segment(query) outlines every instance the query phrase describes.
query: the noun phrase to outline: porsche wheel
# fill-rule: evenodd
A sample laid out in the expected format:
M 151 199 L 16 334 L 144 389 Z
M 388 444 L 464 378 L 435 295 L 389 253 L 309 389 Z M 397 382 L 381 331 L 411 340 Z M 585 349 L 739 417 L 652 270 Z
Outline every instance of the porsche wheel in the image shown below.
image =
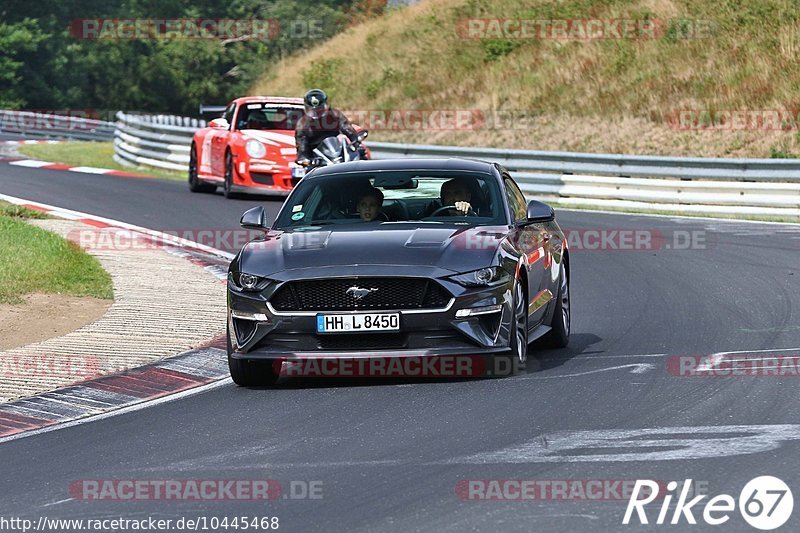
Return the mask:
M 196 146 L 192 144 L 190 152 L 190 158 L 188 172 L 188 182 L 190 191 L 197 193 L 210 193 L 216 191 L 216 185 L 205 183 L 199 180 L 197 170 L 197 161 Z
M 226 198 L 236 198 L 237 194 L 232 191 L 233 185 L 234 166 L 231 152 L 227 150 L 225 158 L 225 170 L 223 191 Z

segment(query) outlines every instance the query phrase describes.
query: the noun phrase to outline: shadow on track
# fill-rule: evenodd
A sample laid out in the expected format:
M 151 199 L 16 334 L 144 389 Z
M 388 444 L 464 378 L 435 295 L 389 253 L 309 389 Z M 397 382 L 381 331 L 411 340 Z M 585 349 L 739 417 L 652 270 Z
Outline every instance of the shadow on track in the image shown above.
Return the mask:
M 253 390 L 286 390 L 365 387 L 408 385 L 432 385 L 450 383 L 461 383 L 505 378 L 509 375 L 486 375 L 482 372 L 472 376 L 433 377 L 393 376 L 311 376 L 296 375 L 287 377 L 285 372 L 277 384 L 269 387 L 246 387 Z M 573 334 L 570 339 L 570 347 L 556 350 L 543 348 L 540 342 L 531 344 L 527 367 L 524 374 L 531 374 L 559 367 L 569 360 L 580 355 L 596 353 L 601 352 L 586 352 L 588 347 L 603 339 L 593 334 Z M 484 359 L 485 368 L 495 368 L 492 358 Z
M 587 355 L 603 353 L 601 350 L 589 351 L 586 349 L 604 339 L 592 333 L 574 333 L 570 335 L 569 345 L 565 348 L 557 349 L 550 349 L 546 347 L 541 339 L 533 342 L 529 347 L 528 363 L 526 373 L 531 374 L 541 371 L 556 368 L 562 365 L 566 362 L 580 355 Z

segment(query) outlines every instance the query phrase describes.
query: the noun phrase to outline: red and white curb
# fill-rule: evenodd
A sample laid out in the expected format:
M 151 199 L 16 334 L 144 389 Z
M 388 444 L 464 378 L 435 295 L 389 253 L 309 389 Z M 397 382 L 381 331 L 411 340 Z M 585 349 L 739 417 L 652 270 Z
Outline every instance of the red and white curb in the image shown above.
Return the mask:
M 18 145 L 23 145 L 46 144 L 59 144 L 65 141 L 57 140 L 11 140 L 7 141 L 3 141 L 2 144 L 13 146 Z
M 0 405 L 0 443 L 10 440 L 103 418 L 173 400 L 229 383 L 226 352 L 223 338 L 213 340 L 201 347 L 151 364 L 98 378 Z M 205 245 L 142 227 L 89 214 L 0 194 L 0 200 L 49 214 L 56 217 L 79 221 L 100 228 L 111 228 L 136 234 L 169 252 L 183 257 L 210 272 L 223 282 L 227 280 L 227 263 L 235 255 Z
M 75 166 L 59 163 L 55 163 L 31 159 L 17 159 L 6 162 L 9 165 L 30 168 L 46 169 L 51 170 L 63 170 L 72 172 L 105 175 L 111 175 L 127 177 L 142 178 L 154 178 L 154 176 L 149 176 L 133 173 L 117 170 L 83 166 Z
M 222 264 L 227 269 L 227 263 L 236 255 L 206 245 L 165 233 L 135 225 L 102 217 L 3 194 L 0 194 L 0 200 L 41 212 L 56 217 L 76 221 L 99 228 L 111 228 L 126 232 L 162 248 L 171 253 L 184 256 L 189 260 L 205 268 L 221 279 L 226 279 L 227 273 L 220 275 L 218 267 Z
M 228 373 L 226 351 L 213 345 L 219 344 L 219 340 L 211 345 L 162 360 L 156 363 L 101 377 L 41 394 L 0 405 L 0 443 L 44 432 L 84 423 L 177 399 L 231 383 Z

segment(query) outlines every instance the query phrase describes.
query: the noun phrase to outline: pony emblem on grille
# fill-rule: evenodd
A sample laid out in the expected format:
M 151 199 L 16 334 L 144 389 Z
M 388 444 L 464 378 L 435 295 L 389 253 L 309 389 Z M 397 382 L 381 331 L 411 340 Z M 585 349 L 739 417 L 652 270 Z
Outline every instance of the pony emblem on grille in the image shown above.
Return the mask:
M 352 286 L 346 290 L 346 295 L 351 296 L 357 301 L 359 301 L 373 292 L 377 291 L 377 288 L 370 288 L 372 289 L 357 287 L 359 286 Z

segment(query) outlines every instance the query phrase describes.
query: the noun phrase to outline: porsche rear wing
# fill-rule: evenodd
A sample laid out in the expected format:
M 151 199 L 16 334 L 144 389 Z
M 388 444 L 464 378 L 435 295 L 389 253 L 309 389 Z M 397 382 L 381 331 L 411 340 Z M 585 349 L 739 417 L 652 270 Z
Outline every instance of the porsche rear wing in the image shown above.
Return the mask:
M 207 114 L 212 115 L 221 116 L 225 110 L 227 106 L 223 105 L 213 105 L 199 104 L 199 113 L 201 117 Z

